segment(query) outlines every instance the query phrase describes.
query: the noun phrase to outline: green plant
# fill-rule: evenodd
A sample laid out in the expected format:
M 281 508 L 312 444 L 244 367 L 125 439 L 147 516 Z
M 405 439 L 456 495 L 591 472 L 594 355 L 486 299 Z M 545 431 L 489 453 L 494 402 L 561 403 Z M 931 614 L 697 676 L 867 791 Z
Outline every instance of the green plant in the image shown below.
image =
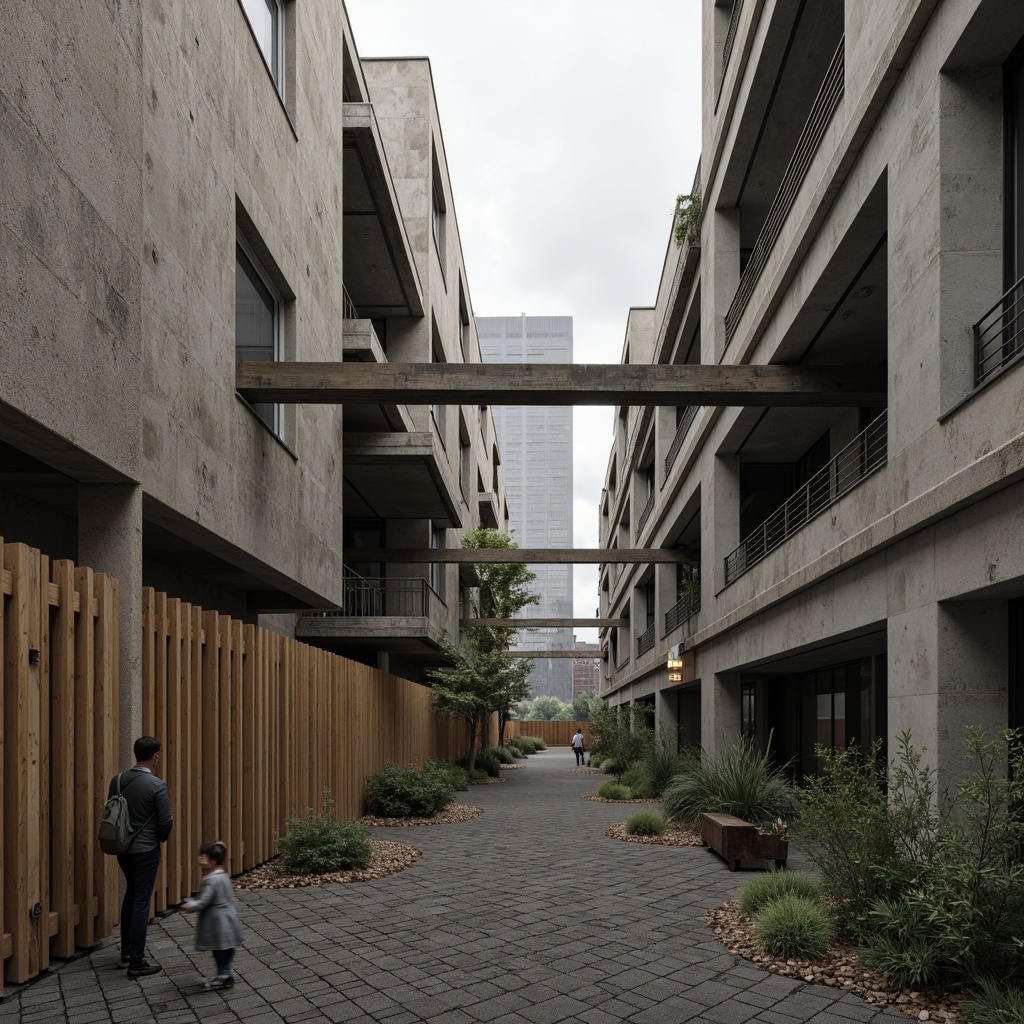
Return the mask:
M 468 789 L 469 780 L 467 771 L 462 767 L 454 763 L 433 758 L 426 766 L 431 770 L 446 774 L 451 782 L 454 791 L 464 791 Z
M 476 755 L 474 770 L 480 770 L 484 772 L 487 777 L 500 777 L 500 763 L 497 757 L 489 750 L 483 750 Z M 469 770 L 470 760 L 468 756 L 457 759 L 456 764 Z
M 632 798 L 632 794 L 628 787 L 610 781 L 602 783 L 598 789 L 597 794 L 600 798 L 611 800 L 628 800 Z
M 628 834 L 638 836 L 659 836 L 664 833 L 666 826 L 665 818 L 660 814 L 652 812 L 638 812 L 629 816 L 625 823 L 625 830 Z
M 731 814 L 753 823 L 777 817 L 790 818 L 797 805 L 795 789 L 782 768 L 772 763 L 769 750 L 759 751 L 753 744 L 743 742 L 726 748 L 723 753 L 713 757 L 706 752 L 691 751 L 681 755 L 683 762 L 682 770 L 665 789 L 663 800 L 665 814 L 673 821 L 697 822 L 702 812 Z
M 796 895 L 785 895 L 765 906 L 755 922 L 755 938 L 766 952 L 789 959 L 814 960 L 824 956 L 832 935 L 832 925 L 824 908 L 817 901 Z
M 693 242 L 699 240 L 698 234 L 702 211 L 702 197 L 699 192 L 677 195 L 674 213 L 674 236 L 677 247 L 681 247 L 687 240 Z
M 450 771 L 435 762 L 421 767 L 413 765 L 401 767 L 393 763 L 386 764 L 384 768 L 370 775 L 366 781 L 366 799 L 369 813 L 383 817 L 431 817 L 450 803 L 455 793 L 453 777 Z
M 329 789 L 324 789 L 323 809 L 319 812 L 310 807 L 305 817 L 290 817 L 286 819 L 289 835 L 277 837 L 277 846 L 282 858 L 282 870 L 297 874 L 319 874 L 366 867 L 370 864 L 371 851 L 368 830 L 360 823 L 349 820 L 341 821 L 335 817 Z
M 495 745 L 485 749 L 483 753 L 492 755 L 498 760 L 500 764 L 511 764 L 515 762 L 515 758 L 511 751 L 506 746 L 499 746 Z
M 878 928 L 865 930 L 859 955 L 865 966 L 887 972 L 895 985 L 900 988 L 929 986 L 939 981 L 945 956 L 936 941 L 922 908 L 908 903 L 882 900 L 875 903 L 871 915 Z
M 472 782 L 477 782 L 485 780 L 489 777 L 487 772 L 479 768 L 475 768 L 469 772 L 469 776 Z
M 634 703 L 615 707 L 597 707 L 592 710 L 590 723 L 591 749 L 603 758 L 602 770 L 619 778 L 644 756 L 654 743 L 654 732 L 645 723 L 649 708 L 645 706 Z
M 534 745 L 536 751 L 542 751 L 547 749 L 546 741 L 542 737 L 536 736 L 527 737 Z
M 800 896 L 817 902 L 820 901 L 820 887 L 808 876 L 795 871 L 771 870 L 749 880 L 741 887 L 738 899 L 740 911 L 750 917 L 756 917 L 769 904 L 784 896 Z
M 1018 1024 L 1024 1020 L 1024 989 L 1012 986 L 1002 990 L 995 981 L 983 978 L 980 982 L 980 989 L 960 1005 L 961 1012 L 966 1024 Z
M 620 774 L 617 763 L 613 757 L 599 757 L 600 769 L 603 773 L 619 776 Z
M 676 752 L 676 738 L 673 728 L 662 729 L 650 746 L 630 769 L 628 775 L 628 783 L 636 796 L 647 799 L 660 799 L 673 779 L 684 771 L 688 763 L 687 759 Z

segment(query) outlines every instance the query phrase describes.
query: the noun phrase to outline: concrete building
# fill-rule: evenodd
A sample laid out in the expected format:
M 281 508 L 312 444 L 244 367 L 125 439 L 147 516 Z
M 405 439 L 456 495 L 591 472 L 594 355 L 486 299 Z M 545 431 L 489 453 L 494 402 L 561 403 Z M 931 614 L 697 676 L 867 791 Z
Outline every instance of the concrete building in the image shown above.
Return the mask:
M 458 629 L 458 571 L 399 565 L 386 574 L 344 565 L 344 549 L 372 543 L 457 545 L 461 529 L 506 520 L 499 458 L 490 415 L 477 408 L 250 406 L 234 390 L 236 360 L 480 360 L 427 60 L 361 63 L 343 6 L 330 0 L 253 0 L 199 5 L 115 5 L 89 0 L 72 8 L 14 4 L 0 46 L 0 137 L 5 186 L 1 200 L 0 535 L 113 574 L 120 580 L 122 740 L 140 732 L 141 587 L 146 584 L 202 606 L 290 633 L 300 610 L 341 609 L 331 627 L 298 631 L 414 679 L 438 659 L 436 636 Z M 420 582 L 418 598 L 387 617 L 392 572 Z
M 572 663 L 573 685 L 572 695 L 573 699 L 585 692 L 599 693 L 602 685 L 602 668 L 600 658 L 600 649 L 599 644 L 576 640 L 574 635 L 574 648 L 578 651 L 593 651 L 594 655 L 593 659 L 585 658 L 574 659 Z
M 844 409 L 744 408 L 620 409 L 601 507 L 602 544 L 678 549 L 680 566 L 604 567 L 601 579 L 601 615 L 629 617 L 630 627 L 605 630 L 609 661 L 603 693 L 613 702 L 653 700 L 659 720 L 677 724 L 681 741 L 717 748 L 745 733 L 772 744 L 803 773 L 815 770 L 814 743 L 889 741 L 908 728 L 948 784 L 962 769 L 962 725 L 1022 725 L 1024 549 L 1019 541 L 1024 492 L 1024 384 L 1019 310 L 1024 291 L 1024 149 L 1024 7 L 1009 0 L 902 0 L 892 3 L 703 0 L 703 95 L 679 100 L 702 103 L 702 158 L 694 191 L 702 195 L 703 221 L 679 249 L 670 240 L 655 306 L 630 311 L 622 360 L 628 363 L 815 364 L 884 367 L 889 385 L 877 403 Z M 681 679 L 669 682 L 665 651 L 683 645 Z
M 515 541 L 523 548 L 571 548 L 573 541 L 572 407 L 494 406 L 492 410 L 502 457 L 511 527 Z M 484 362 L 499 363 L 572 363 L 572 317 L 523 316 L 476 318 Z M 571 565 L 531 565 L 538 578 L 533 585 L 542 601 L 524 610 L 524 617 L 569 618 L 573 613 L 573 573 Z M 571 658 L 536 658 L 530 680 L 534 695 L 551 695 L 570 702 L 573 691 L 573 670 Z M 571 627 L 530 627 L 519 634 L 520 649 L 569 651 L 574 646 Z

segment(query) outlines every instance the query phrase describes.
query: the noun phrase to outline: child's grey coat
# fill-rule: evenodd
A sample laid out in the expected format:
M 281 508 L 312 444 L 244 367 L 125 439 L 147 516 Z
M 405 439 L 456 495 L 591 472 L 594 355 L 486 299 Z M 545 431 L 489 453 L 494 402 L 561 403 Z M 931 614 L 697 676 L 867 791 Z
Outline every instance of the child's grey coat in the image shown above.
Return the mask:
M 236 948 L 243 943 L 243 935 L 241 925 L 234 903 L 230 878 L 224 871 L 219 869 L 212 872 L 204 877 L 197 897 L 189 902 L 189 906 L 199 913 L 196 931 L 196 951 L 210 951 Z

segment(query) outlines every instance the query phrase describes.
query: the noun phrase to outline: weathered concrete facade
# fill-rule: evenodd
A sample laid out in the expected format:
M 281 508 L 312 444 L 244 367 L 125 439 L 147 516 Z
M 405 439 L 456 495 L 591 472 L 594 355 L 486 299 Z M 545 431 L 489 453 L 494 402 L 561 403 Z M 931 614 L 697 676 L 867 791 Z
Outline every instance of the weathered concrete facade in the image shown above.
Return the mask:
M 715 747 L 746 732 L 772 741 L 804 771 L 814 770 L 813 744 L 893 739 L 908 728 L 949 781 L 961 768 L 962 725 L 1020 725 L 1021 668 L 1014 649 L 1024 593 L 1024 554 L 1018 541 L 1024 500 L 1024 415 L 1017 339 L 1007 314 L 1019 295 L 1020 162 L 1016 152 L 1024 10 L 997 0 L 910 0 L 886 5 L 704 0 L 703 152 L 699 176 L 703 223 L 681 249 L 670 243 L 655 309 L 631 312 L 624 359 L 643 362 L 811 363 L 886 367 L 889 384 L 886 408 L 835 410 L 622 410 L 602 508 L 602 542 L 684 548 L 692 565 L 677 578 L 671 566 L 604 571 L 601 615 L 629 615 L 633 627 L 605 638 L 611 650 L 605 692 L 612 701 L 651 699 L 661 720 L 678 723 L 681 740 Z M 995 306 L 994 344 L 979 370 L 972 328 Z M 679 643 L 687 650 L 683 684 L 668 682 L 664 652 Z
M 91 0 L 72 11 L 31 3 L 15 4 L 0 49 L 0 135 L 5 187 L 0 203 L 3 372 L 0 376 L 0 535 L 114 574 L 121 582 L 122 739 L 128 741 L 140 730 L 141 587 L 146 584 L 228 614 L 291 632 L 298 610 L 344 608 L 348 574 L 343 564 L 347 519 L 367 514 L 350 506 L 345 464 L 350 438 L 356 458 L 384 466 L 379 515 L 388 519 L 388 543 L 404 545 L 433 525 L 444 545 L 480 520 L 477 491 L 463 498 L 458 480 L 475 468 L 487 483 L 488 508 L 504 507 L 492 423 L 478 408 L 444 411 L 446 437 L 431 431 L 429 409 L 381 408 L 347 416 L 341 408 L 309 406 L 253 409 L 234 392 L 238 358 L 243 279 L 255 297 L 243 309 L 271 340 L 274 359 L 386 358 L 377 333 L 388 334 L 388 359 L 430 360 L 433 335 L 456 357 L 458 313 L 473 328 L 448 183 L 436 115 L 426 61 L 391 62 L 396 74 L 416 74 L 431 118 L 418 141 L 378 115 L 342 5 L 322 0 L 277 3 L 271 29 L 250 24 L 246 3 L 120 5 Z M 445 190 L 450 242 L 447 286 L 428 259 L 431 181 Z M 443 606 L 431 611 L 430 630 L 457 629 L 458 577 L 452 569 Z M 410 168 L 424 144 L 436 163 L 417 177 Z M 406 625 L 399 620 L 377 637 L 377 650 Z M 467 358 L 480 359 L 474 336 L 465 339 Z

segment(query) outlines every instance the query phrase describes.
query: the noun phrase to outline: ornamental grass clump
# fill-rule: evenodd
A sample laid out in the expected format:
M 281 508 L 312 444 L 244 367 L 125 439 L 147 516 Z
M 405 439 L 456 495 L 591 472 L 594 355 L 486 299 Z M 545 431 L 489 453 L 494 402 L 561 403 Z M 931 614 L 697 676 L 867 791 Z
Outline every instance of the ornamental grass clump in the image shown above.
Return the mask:
M 484 749 L 483 753 L 488 754 L 497 759 L 500 764 L 511 764 L 515 762 L 515 757 L 507 747 L 496 745 Z
M 666 787 L 663 799 L 664 811 L 669 819 L 678 822 L 698 822 L 701 813 L 728 813 L 753 824 L 778 818 L 789 819 L 797 807 L 796 790 L 783 769 L 772 762 L 770 750 L 760 751 L 752 743 L 744 742 L 728 747 L 723 753 L 713 756 L 707 752 L 694 751 L 681 755 L 684 761 L 681 772 Z
M 770 954 L 788 959 L 807 960 L 818 960 L 825 954 L 832 936 L 832 926 L 826 911 L 818 902 L 803 896 L 785 895 L 763 907 L 755 922 L 755 937 L 759 945 Z
M 989 979 L 982 979 L 978 991 L 962 1003 L 960 1008 L 965 1024 L 1018 1024 L 1024 1020 L 1024 990 L 1014 985 L 1002 990 L 996 982 Z
M 770 870 L 744 883 L 740 891 L 738 901 L 740 911 L 750 917 L 756 917 L 768 905 L 784 896 L 800 896 L 818 902 L 820 901 L 820 887 L 806 875 L 794 871 Z
M 306 816 L 286 818 L 289 835 L 277 837 L 277 846 L 282 858 L 282 870 L 294 874 L 323 874 L 347 870 L 366 868 L 370 864 L 371 850 L 368 831 L 362 824 L 351 820 L 340 820 L 335 817 L 330 791 L 325 789 L 322 811 L 309 808 Z
M 601 784 L 596 794 L 603 799 L 612 800 L 629 800 L 633 797 L 629 787 L 610 781 Z
M 638 812 L 629 816 L 626 821 L 624 827 L 627 834 L 637 836 L 659 836 L 663 834 L 666 828 L 666 821 L 662 815 L 654 812 Z
M 390 818 L 411 817 L 432 817 L 449 804 L 454 796 L 456 789 L 453 776 L 448 769 L 433 762 L 423 766 L 410 765 L 402 767 L 390 762 L 382 769 L 370 775 L 366 781 L 366 802 L 369 813 L 377 816 Z
M 674 779 L 685 771 L 690 763 L 690 758 L 677 752 L 675 731 L 670 727 L 663 727 L 654 740 L 629 770 L 624 780 L 633 791 L 635 796 L 646 799 L 661 799 L 667 787 Z

